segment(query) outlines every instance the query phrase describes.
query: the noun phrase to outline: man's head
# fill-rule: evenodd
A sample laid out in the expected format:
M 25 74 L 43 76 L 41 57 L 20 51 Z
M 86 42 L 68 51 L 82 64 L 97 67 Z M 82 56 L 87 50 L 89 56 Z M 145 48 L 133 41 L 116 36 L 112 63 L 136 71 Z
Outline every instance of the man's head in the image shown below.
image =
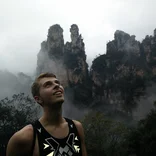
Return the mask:
M 52 73 L 43 73 L 37 77 L 32 85 L 31 90 L 33 96 L 37 103 L 38 103 L 43 106 L 43 107 L 48 105 L 52 105 L 56 103 L 58 103 L 62 104 L 64 101 L 64 90 L 60 83 L 57 79 L 55 75 Z

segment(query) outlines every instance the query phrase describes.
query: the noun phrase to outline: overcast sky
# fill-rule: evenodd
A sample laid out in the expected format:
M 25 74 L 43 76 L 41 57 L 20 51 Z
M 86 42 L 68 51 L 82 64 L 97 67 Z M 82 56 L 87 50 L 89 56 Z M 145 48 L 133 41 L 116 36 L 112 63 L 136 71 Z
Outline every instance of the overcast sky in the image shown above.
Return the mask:
M 137 40 L 141 41 L 146 35 L 153 35 L 153 31 L 156 27 L 156 0 L 78 0 L 80 1 L 74 0 L 0 0 L 0 69 L 6 70 L 14 72 L 18 72 L 22 71 L 26 73 L 32 73 L 36 70 L 37 54 L 40 49 L 40 43 L 47 38 L 48 29 L 51 25 L 56 24 L 60 24 L 64 31 L 64 38 L 65 42 L 70 40 L 70 36 L 69 29 L 72 24 L 76 24 L 79 26 L 79 30 L 82 35 L 84 39 L 87 57 L 87 61 L 90 65 L 94 57 L 106 52 L 106 43 L 114 38 L 114 34 L 115 30 L 123 30 L 131 35 L 135 34 Z

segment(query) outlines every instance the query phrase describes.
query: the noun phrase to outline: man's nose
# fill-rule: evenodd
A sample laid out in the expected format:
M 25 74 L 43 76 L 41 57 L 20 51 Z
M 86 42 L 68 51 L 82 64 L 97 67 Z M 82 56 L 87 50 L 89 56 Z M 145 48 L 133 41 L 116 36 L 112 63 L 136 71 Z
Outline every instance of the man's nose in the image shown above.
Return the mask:
M 60 87 L 60 86 L 61 85 L 56 83 L 54 87 L 54 89 L 56 89 Z

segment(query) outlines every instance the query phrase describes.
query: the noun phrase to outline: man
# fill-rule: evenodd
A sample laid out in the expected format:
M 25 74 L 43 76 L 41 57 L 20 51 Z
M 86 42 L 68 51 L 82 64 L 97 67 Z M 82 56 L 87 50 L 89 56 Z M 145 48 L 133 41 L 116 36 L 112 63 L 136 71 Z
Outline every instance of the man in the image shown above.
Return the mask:
M 64 101 L 64 90 L 60 83 L 54 74 L 50 73 L 45 73 L 38 76 L 32 86 L 32 94 L 37 103 L 41 105 L 43 109 L 43 113 L 42 117 L 33 124 L 32 125 L 28 125 L 19 131 L 14 134 L 9 141 L 7 148 L 7 156 L 65 156 L 87 156 L 84 138 L 84 133 L 83 128 L 80 122 L 62 117 L 62 104 Z

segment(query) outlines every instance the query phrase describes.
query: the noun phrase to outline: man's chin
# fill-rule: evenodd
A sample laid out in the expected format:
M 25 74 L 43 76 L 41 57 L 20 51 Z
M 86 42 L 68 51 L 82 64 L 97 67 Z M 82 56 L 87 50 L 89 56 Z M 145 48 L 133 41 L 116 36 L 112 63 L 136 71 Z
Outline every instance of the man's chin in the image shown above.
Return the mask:
M 58 99 L 53 103 L 58 104 L 62 104 L 64 102 L 64 98 L 59 98 L 61 99 Z
M 64 101 L 64 99 L 60 99 L 55 101 L 51 104 L 51 107 L 54 109 L 61 109 L 62 105 Z

